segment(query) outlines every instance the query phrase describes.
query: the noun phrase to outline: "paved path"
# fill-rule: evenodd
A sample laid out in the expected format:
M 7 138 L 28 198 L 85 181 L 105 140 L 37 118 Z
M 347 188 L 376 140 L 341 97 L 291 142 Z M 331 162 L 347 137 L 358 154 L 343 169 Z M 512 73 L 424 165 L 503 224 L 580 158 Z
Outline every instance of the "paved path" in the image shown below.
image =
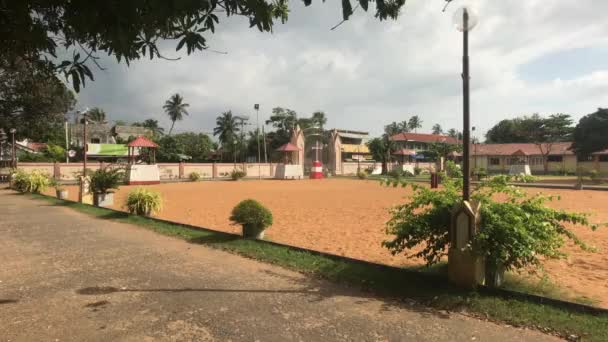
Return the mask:
M 523 330 L 473 319 L 459 314 L 437 313 L 374 298 L 359 291 L 322 281 L 314 280 L 294 272 L 227 253 L 156 234 L 138 227 L 95 219 L 68 209 L 0 190 L 0 341 L 473 341 L 501 341 L 512 340 L 549 341 L 555 338 L 533 331 Z

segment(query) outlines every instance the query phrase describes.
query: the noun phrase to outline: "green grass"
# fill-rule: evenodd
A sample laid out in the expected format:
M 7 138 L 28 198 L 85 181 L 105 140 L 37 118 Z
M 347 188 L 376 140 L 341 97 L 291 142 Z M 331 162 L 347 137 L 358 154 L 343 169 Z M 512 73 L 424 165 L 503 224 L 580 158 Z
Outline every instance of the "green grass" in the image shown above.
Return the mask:
M 512 299 L 470 291 L 464 291 L 448 285 L 442 269 L 446 265 L 441 265 L 428 269 L 417 268 L 418 272 L 410 270 L 390 268 L 342 260 L 290 248 L 252 240 L 244 240 L 228 234 L 203 230 L 192 229 L 178 224 L 168 223 L 72 202 L 68 202 L 45 196 L 33 195 L 33 197 L 46 200 L 56 205 L 69 207 L 78 211 L 100 218 L 138 225 L 162 234 L 183 239 L 192 243 L 205 245 L 220 249 L 333 281 L 357 286 L 379 295 L 412 300 L 418 305 L 444 310 L 464 311 L 473 315 L 514 325 L 543 328 L 543 330 L 556 332 L 564 336 L 572 334 L 580 336 L 589 341 L 608 341 L 608 314 L 589 314 L 520 299 Z M 507 282 L 511 288 L 543 294 L 554 287 L 546 285 L 542 286 L 523 281 L 518 282 L 511 279 Z

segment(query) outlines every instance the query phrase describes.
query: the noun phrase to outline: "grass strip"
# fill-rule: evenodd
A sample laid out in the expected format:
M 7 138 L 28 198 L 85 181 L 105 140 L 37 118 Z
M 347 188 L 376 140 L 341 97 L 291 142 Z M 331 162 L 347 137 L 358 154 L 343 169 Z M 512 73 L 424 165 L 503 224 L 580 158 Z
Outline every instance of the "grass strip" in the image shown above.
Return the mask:
M 575 335 L 586 341 L 608 341 L 608 314 L 579 312 L 560 307 L 516 298 L 511 299 L 473 291 L 464 291 L 449 285 L 439 271 L 415 272 L 411 270 L 382 267 L 378 265 L 347 261 L 296 249 L 253 240 L 245 240 L 231 234 L 199 229 L 190 228 L 180 224 L 135 216 L 129 214 L 41 195 L 32 195 L 32 197 L 45 200 L 57 206 L 64 206 L 92 216 L 140 226 L 168 236 L 180 238 L 192 243 L 205 245 L 239 254 L 243 256 L 278 265 L 333 281 L 357 286 L 383 296 L 390 296 L 414 302 L 434 309 L 465 312 L 475 316 L 516 326 L 523 326 L 536 328 L 546 332 L 555 333 L 565 337 Z

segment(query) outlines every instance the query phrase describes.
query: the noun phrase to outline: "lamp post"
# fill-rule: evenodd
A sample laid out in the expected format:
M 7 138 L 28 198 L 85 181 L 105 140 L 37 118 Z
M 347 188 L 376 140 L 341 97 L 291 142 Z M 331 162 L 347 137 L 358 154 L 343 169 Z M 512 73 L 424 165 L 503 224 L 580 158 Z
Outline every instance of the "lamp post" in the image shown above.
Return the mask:
M 260 148 L 259 131 L 260 130 L 259 123 L 259 104 L 254 104 L 254 108 L 256 111 L 256 132 L 257 152 L 258 171 L 259 179 L 261 179 L 261 152 Z
M 468 39 L 469 35 L 469 31 L 473 29 L 477 23 L 477 18 L 470 9 L 464 7 L 455 12 L 454 20 L 457 29 L 463 33 L 463 60 L 462 71 L 463 93 L 463 179 L 463 200 L 468 201 L 470 198 L 470 126 L 470 91 L 469 82 L 470 78 L 469 69 Z
M 233 140 L 233 151 L 234 161 L 234 165 L 233 167 L 236 172 L 236 167 L 237 155 L 236 151 L 237 141 L 235 140 Z
M 87 118 L 87 114 L 89 110 L 90 109 L 86 108 L 80 113 L 82 113 L 83 119 L 83 177 L 87 177 L 87 152 L 88 148 L 87 141 L 87 124 L 88 126 Z
M 11 128 L 9 132 L 11 133 L 12 137 L 12 167 L 15 168 L 17 167 L 16 151 L 15 140 L 15 136 L 16 130 L 15 128 Z

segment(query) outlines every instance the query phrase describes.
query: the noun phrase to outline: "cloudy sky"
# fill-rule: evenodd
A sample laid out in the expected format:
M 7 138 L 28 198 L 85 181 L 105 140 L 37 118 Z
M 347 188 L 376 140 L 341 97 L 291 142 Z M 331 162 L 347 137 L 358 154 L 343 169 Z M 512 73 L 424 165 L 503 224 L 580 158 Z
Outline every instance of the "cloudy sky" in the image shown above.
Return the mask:
M 453 12 L 463 4 L 470 5 L 479 15 L 479 25 L 470 33 L 472 122 L 479 136 L 499 120 L 524 114 L 566 112 L 578 118 L 608 104 L 608 1 L 602 0 L 457 0 L 442 14 L 443 0 L 408 0 L 399 20 L 380 22 L 370 14 L 358 9 L 352 18 L 334 31 L 329 30 L 341 20 L 340 1 L 314 1 L 312 6 L 304 7 L 301 1 L 292 0 L 289 23 L 276 25 L 273 35 L 251 29 L 243 18 L 222 18 L 215 35 L 208 37 L 210 46 L 227 54 L 205 52 L 187 56 L 175 52 L 173 43 L 163 52 L 168 56 L 181 57 L 181 61 L 145 60 L 135 62 L 129 67 L 106 58 L 102 62 L 107 71 L 96 71 L 96 80 L 79 93 L 79 107 L 102 107 L 113 120 L 138 121 L 153 117 L 167 127 L 171 124 L 162 111 L 163 102 L 173 93 L 179 92 L 190 105 L 190 116 L 176 125 L 176 131 L 212 131 L 217 114 L 230 109 L 235 113 L 255 115 L 253 104 L 260 103 L 260 122 L 268 117 L 272 108 L 278 106 L 291 108 L 304 117 L 317 110 L 324 110 L 328 117 L 328 127 L 368 131 L 378 136 L 385 124 L 418 115 L 424 120 L 421 132 L 430 131 L 433 124 L 438 123 L 445 129 L 462 127 L 461 72 L 461 33 L 453 28 Z

